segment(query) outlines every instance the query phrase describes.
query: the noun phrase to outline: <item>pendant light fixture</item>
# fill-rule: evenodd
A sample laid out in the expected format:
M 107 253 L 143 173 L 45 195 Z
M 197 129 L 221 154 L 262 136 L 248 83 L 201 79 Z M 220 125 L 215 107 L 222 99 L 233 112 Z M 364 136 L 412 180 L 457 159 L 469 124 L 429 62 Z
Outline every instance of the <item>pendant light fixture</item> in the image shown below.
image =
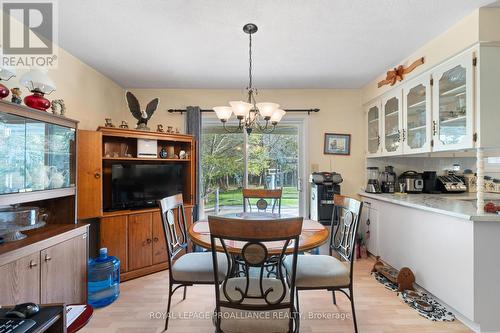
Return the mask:
M 247 101 L 229 101 L 230 106 L 218 106 L 213 108 L 217 116 L 222 123 L 225 130 L 230 133 L 242 132 L 244 129 L 248 135 L 255 129 L 263 133 L 269 133 L 273 131 L 286 112 L 280 108 L 279 104 L 268 102 L 256 103 L 257 89 L 253 87 L 252 58 L 252 35 L 258 31 L 258 27 L 252 23 L 244 25 L 243 30 L 249 37 L 249 83 L 247 87 Z M 238 120 L 238 126 L 235 130 L 231 130 L 225 126 L 233 113 Z

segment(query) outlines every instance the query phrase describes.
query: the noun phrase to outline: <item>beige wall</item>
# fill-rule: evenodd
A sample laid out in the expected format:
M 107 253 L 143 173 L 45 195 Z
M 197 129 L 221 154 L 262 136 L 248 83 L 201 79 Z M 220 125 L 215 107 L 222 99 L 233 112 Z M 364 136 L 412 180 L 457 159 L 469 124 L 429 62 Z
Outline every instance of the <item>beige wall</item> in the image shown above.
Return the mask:
M 325 89 L 297 90 L 280 89 L 269 90 L 259 90 L 258 100 L 276 102 L 286 108 L 310 108 L 317 107 L 322 110 L 318 113 L 307 117 L 309 125 L 307 143 L 309 159 L 306 165 L 310 168 L 312 164 L 317 164 L 320 171 L 333 171 L 340 172 L 344 178 L 343 190 L 344 194 L 355 194 L 362 185 L 364 178 L 364 159 L 363 124 L 361 108 L 360 90 L 343 90 Z M 169 114 L 166 110 L 172 108 L 184 108 L 190 105 L 199 106 L 204 109 L 210 109 L 214 106 L 223 105 L 228 105 L 228 101 L 245 99 L 244 91 L 216 89 L 212 90 L 194 89 L 132 89 L 143 107 L 152 99 L 156 97 L 160 98 L 159 108 L 150 121 L 150 127 L 155 128 L 158 123 L 168 126 L 178 127 L 184 132 L 184 117 L 179 114 Z M 351 156 L 336 156 L 323 154 L 323 140 L 325 132 L 344 133 L 350 133 L 352 137 Z M 127 111 L 117 122 L 123 118 L 129 121 L 132 126 L 136 122 Z
M 479 10 L 476 10 L 464 18 L 445 32 L 435 38 L 419 48 L 406 58 L 395 64 L 387 68 L 395 67 L 401 64 L 406 66 L 410 64 L 421 57 L 425 57 L 425 64 L 419 67 L 410 74 L 405 77 L 406 81 L 433 67 L 437 64 L 456 54 L 479 41 Z M 381 88 L 377 88 L 377 82 L 385 78 L 385 72 L 375 78 L 362 88 L 362 99 L 364 104 L 393 88 L 387 85 Z

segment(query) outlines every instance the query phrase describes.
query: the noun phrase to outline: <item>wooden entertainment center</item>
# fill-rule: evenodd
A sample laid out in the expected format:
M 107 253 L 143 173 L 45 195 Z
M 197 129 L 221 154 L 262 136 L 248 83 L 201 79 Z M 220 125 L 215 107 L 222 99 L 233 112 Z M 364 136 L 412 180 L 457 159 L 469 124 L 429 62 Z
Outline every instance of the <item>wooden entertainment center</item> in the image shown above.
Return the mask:
M 176 164 L 182 166 L 183 188 L 182 194 L 185 206 L 186 219 L 188 224 L 192 223 L 192 210 L 195 203 L 196 179 L 195 142 L 192 136 L 188 135 L 153 132 L 107 127 L 99 127 L 96 131 L 78 130 L 77 135 L 79 144 L 77 157 L 78 173 L 78 220 L 94 218 L 99 218 L 99 247 L 108 247 L 108 253 L 118 257 L 121 262 L 121 280 L 124 281 L 168 268 L 167 251 L 159 209 L 155 207 L 143 209 L 125 210 L 109 210 L 111 195 L 111 168 L 113 164 L 141 163 L 146 164 Z M 165 158 L 137 157 L 137 143 L 138 139 L 157 140 L 157 147 L 158 157 L 162 148 L 174 150 L 175 158 Z M 179 158 L 181 149 L 187 153 L 187 158 Z

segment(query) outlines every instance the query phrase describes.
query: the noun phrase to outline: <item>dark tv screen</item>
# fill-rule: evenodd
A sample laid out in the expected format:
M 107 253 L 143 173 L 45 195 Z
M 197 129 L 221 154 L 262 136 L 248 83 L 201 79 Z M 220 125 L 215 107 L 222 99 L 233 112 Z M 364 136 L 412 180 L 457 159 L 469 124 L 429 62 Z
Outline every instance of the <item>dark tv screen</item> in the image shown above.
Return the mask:
M 138 209 L 156 206 L 156 201 L 165 197 L 177 194 L 182 192 L 183 186 L 182 165 L 173 164 L 116 164 L 112 165 L 111 186 L 111 205 L 110 210 L 125 209 Z

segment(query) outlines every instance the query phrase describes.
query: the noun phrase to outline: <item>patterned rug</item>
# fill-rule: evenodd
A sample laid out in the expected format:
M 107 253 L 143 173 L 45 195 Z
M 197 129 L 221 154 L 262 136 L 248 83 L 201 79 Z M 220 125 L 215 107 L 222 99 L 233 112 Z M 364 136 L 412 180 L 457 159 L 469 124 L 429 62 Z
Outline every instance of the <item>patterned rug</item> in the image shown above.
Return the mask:
M 416 290 L 420 295 L 422 300 L 432 305 L 433 309 L 432 311 L 425 311 L 416 307 L 413 300 L 403 294 L 398 292 L 398 296 L 407 304 L 412 308 L 416 310 L 421 316 L 433 321 L 446 321 L 450 322 L 455 320 L 455 315 L 451 312 L 434 298 L 430 295 L 426 293 L 422 290 Z M 397 292 L 397 285 L 393 283 L 386 278 L 382 275 L 378 273 L 373 273 L 377 281 L 382 284 L 386 288 L 394 292 Z

